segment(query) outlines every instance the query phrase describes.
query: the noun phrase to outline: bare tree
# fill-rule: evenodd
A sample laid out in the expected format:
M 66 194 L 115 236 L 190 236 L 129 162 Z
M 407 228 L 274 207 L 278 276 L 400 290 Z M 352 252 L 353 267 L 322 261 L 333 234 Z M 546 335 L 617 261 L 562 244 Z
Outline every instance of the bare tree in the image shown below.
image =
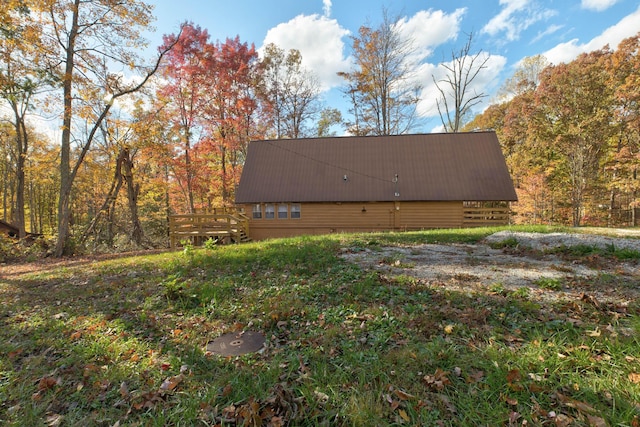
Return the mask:
M 489 58 L 480 51 L 474 54 L 470 54 L 473 40 L 473 33 L 470 33 L 465 44 L 459 52 L 452 51 L 450 63 L 441 64 L 447 71 L 446 76 L 439 80 L 432 76 L 440 95 L 436 102 L 441 121 L 446 132 L 459 132 L 464 123 L 464 119 L 471 113 L 473 107 L 481 102 L 483 98 L 488 96 L 484 93 L 477 93 L 471 86 L 481 70 L 485 69 Z
M 413 40 L 403 37 L 397 26 L 398 20 L 392 21 L 384 10 L 382 25 L 377 28 L 361 26 L 357 36 L 352 37 L 355 67 L 352 71 L 337 73 L 347 81 L 345 93 L 352 105 L 350 110 L 354 119 L 346 124 L 350 133 L 357 135 L 388 135 L 405 133 L 412 128 L 416 115 L 416 107 L 419 100 L 418 95 L 421 88 L 413 78 L 414 65 L 412 61 L 415 51 Z

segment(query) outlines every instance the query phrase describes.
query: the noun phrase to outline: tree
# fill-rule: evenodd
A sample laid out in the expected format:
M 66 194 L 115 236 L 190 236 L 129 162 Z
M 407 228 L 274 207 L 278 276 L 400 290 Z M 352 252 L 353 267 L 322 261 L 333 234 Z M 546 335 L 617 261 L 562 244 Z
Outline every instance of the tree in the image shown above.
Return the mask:
M 209 131 L 208 139 L 203 142 L 201 149 L 208 152 L 216 167 L 213 168 L 219 179 L 219 185 L 216 189 L 223 205 L 229 204 L 234 189 L 239 180 L 240 168 L 246 154 L 247 145 L 252 136 L 253 116 L 257 108 L 255 88 L 257 65 L 257 53 L 254 46 L 240 41 L 239 36 L 213 46 L 212 54 L 208 57 L 206 74 L 208 83 L 207 96 L 204 100 L 203 118 Z
M 305 123 L 317 116 L 320 110 L 319 105 L 320 86 L 317 79 L 313 74 L 302 67 L 302 56 L 298 50 L 292 49 L 286 52 L 274 44 L 268 44 L 265 48 L 264 56 L 261 62 L 261 91 L 262 97 L 273 117 L 274 124 L 275 138 L 297 138 L 308 135 L 305 129 Z
M 2 172 L 1 176 L 2 182 L 2 207 L 3 211 L 2 220 L 6 222 L 12 214 L 14 197 L 15 165 L 13 145 L 12 141 L 15 141 L 15 128 L 8 122 L 0 120 L 0 168 Z
M 441 64 L 446 70 L 446 76 L 438 80 L 433 75 L 432 77 L 441 97 L 437 101 L 437 107 L 441 120 L 446 132 L 460 132 L 465 120 L 469 116 L 474 106 L 480 103 L 486 94 L 472 90 L 472 84 L 482 70 L 486 68 L 489 57 L 480 51 L 471 55 L 473 37 L 473 33 L 470 33 L 465 44 L 459 52 L 451 51 L 451 62 Z
M 190 23 L 183 23 L 180 35 L 165 35 L 163 48 L 174 45 L 173 49 L 167 54 L 167 61 L 162 70 L 162 76 L 168 82 L 158 90 L 159 98 L 164 105 L 160 106 L 168 116 L 176 143 L 181 154 L 173 166 L 174 174 L 185 198 L 187 212 L 193 213 L 196 205 L 194 191 L 196 176 L 196 169 L 194 165 L 194 147 L 203 137 L 204 129 L 200 119 L 202 109 L 205 105 L 206 89 L 209 85 L 206 74 L 206 57 L 212 55 L 213 46 L 209 42 L 208 32 Z
M 347 86 L 344 92 L 351 104 L 352 119 L 346 123 L 349 133 L 356 135 L 389 135 L 405 133 L 411 129 L 414 124 L 417 104 L 419 100 L 417 95 L 421 88 L 412 78 L 413 65 L 411 59 L 415 50 L 411 39 L 403 38 L 396 25 L 398 21 L 392 22 L 385 11 L 381 25 L 375 29 L 368 26 L 360 26 L 357 36 L 352 36 L 352 45 L 355 68 L 349 72 L 337 73 L 346 80 Z
M 523 59 L 520 65 L 513 75 L 504 82 L 499 91 L 499 98 L 504 99 L 509 99 L 513 97 L 536 89 L 540 82 L 540 75 L 545 68 L 550 65 L 546 58 L 542 55 L 536 55 L 531 57 L 527 57 Z
M 623 198 L 627 198 L 626 207 L 630 208 L 630 216 L 627 223 L 635 225 L 637 221 L 636 216 L 636 209 L 640 204 L 639 194 L 640 188 L 637 177 L 640 166 L 640 32 L 635 36 L 623 40 L 613 54 L 607 68 L 610 80 L 609 85 L 614 88 L 613 98 L 616 135 L 612 143 L 610 158 L 606 169 L 608 174 L 610 220 L 617 205 L 622 205 Z
M 137 247 L 145 247 L 144 233 L 139 216 L 137 202 L 140 191 L 140 186 L 136 181 L 134 175 L 134 159 L 138 151 L 138 147 L 134 130 L 137 123 L 132 120 L 120 118 L 107 118 L 102 123 L 100 129 L 103 150 L 114 165 L 111 183 L 102 203 L 95 213 L 82 235 L 80 240 L 83 244 L 92 233 L 97 233 L 98 225 L 103 216 L 106 216 L 107 230 L 106 236 L 99 236 L 95 240 L 100 241 L 101 237 L 111 245 L 116 233 L 114 229 L 117 201 L 120 190 L 124 187 L 126 195 L 130 226 L 126 230 L 129 241 Z
M 317 125 L 317 137 L 322 137 L 335 136 L 335 132 L 331 131 L 331 127 L 335 125 L 339 125 L 343 121 L 341 112 L 337 109 L 333 108 L 326 108 L 321 111 L 320 118 Z
M 155 66 L 148 68 L 137 65 L 139 59 L 134 52 L 146 44 L 139 33 L 152 21 L 151 6 L 141 1 L 115 2 L 111 0 L 60 0 L 47 2 L 43 33 L 51 49 L 47 52 L 52 66 L 59 64 L 63 103 L 60 155 L 60 191 L 58 207 L 58 237 L 54 253 L 58 257 L 69 251 L 70 224 L 71 216 L 70 206 L 74 180 L 103 121 L 107 116 L 116 99 L 137 91 L 145 84 L 158 68 L 160 61 L 170 46 L 161 52 Z M 122 73 L 108 72 L 111 66 L 142 72 L 143 78 L 137 83 L 125 84 Z M 73 120 L 78 117 L 90 120 L 86 134 L 81 136 Z M 102 99 L 102 104 L 99 109 L 81 105 L 74 107 L 74 101 Z M 77 156 L 72 163 L 72 140 L 81 141 Z
M 536 136 L 537 140 L 546 142 L 549 161 L 554 164 L 554 171 L 551 178 L 557 186 L 567 192 L 567 198 L 570 202 L 571 214 L 571 223 L 575 226 L 579 226 L 585 211 L 588 195 L 595 195 L 599 184 L 601 164 L 608 150 L 608 142 L 614 129 L 611 124 L 612 110 L 612 90 L 607 81 L 606 64 L 611 56 L 608 49 L 581 55 L 569 64 L 561 64 L 546 68 L 541 77 L 541 82 L 536 92 L 537 116 L 533 122 L 531 130 Z
M 29 148 L 29 134 L 26 122 L 26 115 L 33 106 L 33 100 L 38 90 L 49 83 L 46 75 L 46 71 L 39 66 L 39 54 L 42 49 L 39 45 L 38 26 L 29 16 L 30 12 L 25 4 L 15 4 L 13 12 L 3 16 L 0 34 L 0 99 L 6 101 L 13 114 L 12 124 L 14 128 L 15 144 L 15 204 L 12 217 L 15 226 L 19 228 L 19 239 L 26 236 L 25 207 L 25 170 Z

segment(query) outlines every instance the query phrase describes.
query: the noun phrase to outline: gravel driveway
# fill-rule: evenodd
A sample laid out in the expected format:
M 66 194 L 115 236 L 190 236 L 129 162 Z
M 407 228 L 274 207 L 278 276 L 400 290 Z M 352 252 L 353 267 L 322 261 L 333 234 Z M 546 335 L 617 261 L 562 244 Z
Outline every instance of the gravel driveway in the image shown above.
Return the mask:
M 589 234 L 552 233 L 548 234 L 503 231 L 489 236 L 478 244 L 427 244 L 405 247 L 387 247 L 344 253 L 343 257 L 367 269 L 373 269 L 386 276 L 410 276 L 428 282 L 431 286 L 466 292 L 495 292 L 501 290 L 508 292 L 524 288 L 529 297 L 550 301 L 569 300 L 573 298 L 590 298 L 598 302 L 626 305 L 640 296 L 640 271 L 638 259 L 624 260 L 596 255 L 570 257 L 565 254 L 553 253 L 553 249 L 562 246 L 568 247 L 582 245 L 640 251 L 640 235 L 631 237 L 617 237 Z M 517 240 L 517 245 L 498 249 L 491 248 L 495 243 Z

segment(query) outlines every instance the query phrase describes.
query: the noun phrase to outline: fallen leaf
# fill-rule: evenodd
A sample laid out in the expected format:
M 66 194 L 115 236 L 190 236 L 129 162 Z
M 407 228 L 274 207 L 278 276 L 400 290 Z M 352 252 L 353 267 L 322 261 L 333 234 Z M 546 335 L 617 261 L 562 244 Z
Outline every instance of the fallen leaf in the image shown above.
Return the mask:
M 528 376 L 531 380 L 539 382 L 543 381 L 544 378 L 538 374 L 533 373 L 529 373 Z
M 50 427 L 55 427 L 60 426 L 64 418 L 64 416 L 59 414 L 50 414 L 46 416 L 45 421 L 47 426 Z
M 61 381 L 60 380 L 52 377 L 42 377 L 38 382 L 38 391 L 45 391 L 51 389 L 57 384 Z
M 592 414 L 597 412 L 595 409 L 586 403 L 572 399 L 560 393 L 555 393 L 559 401 L 566 406 L 576 409 L 583 413 L 590 413 Z
M 120 386 L 119 391 L 122 398 L 125 399 L 129 397 L 129 391 L 127 386 L 125 382 L 123 381 Z
M 401 409 L 398 412 L 398 413 L 402 419 L 406 422 L 409 422 L 410 420 L 410 419 L 405 410 Z
M 446 372 L 438 368 L 434 374 L 435 375 L 427 375 L 423 377 L 423 380 L 427 386 L 429 386 L 439 391 L 440 390 L 444 389 L 445 386 L 450 384 L 450 381 L 447 376 Z
M 326 404 L 329 400 L 329 396 L 326 394 L 322 392 L 315 390 L 314 392 L 314 396 L 318 402 L 322 405 Z
M 588 423 L 589 421 L 589 426 L 594 427 L 608 427 L 608 423 L 602 418 L 596 416 L 588 415 L 587 414 Z
M 484 372 L 479 370 L 480 371 L 473 371 L 468 375 L 467 379 L 467 383 L 472 383 L 470 384 L 481 382 L 484 376 Z
M 571 425 L 574 421 L 574 419 L 564 414 L 557 414 L 557 415 L 554 419 L 554 423 L 556 427 L 567 427 Z
M 400 400 L 408 400 L 413 399 L 416 397 L 412 395 L 401 390 L 395 390 L 394 393 Z
M 222 396 L 225 397 L 229 396 L 232 393 L 233 389 L 232 385 L 229 383 L 226 385 L 225 385 L 222 391 Z
M 640 384 L 640 373 L 629 373 L 628 376 L 629 380 L 633 383 L 636 384 Z
M 22 352 L 23 350 L 20 348 L 17 349 L 12 351 L 11 350 L 8 354 L 9 359 L 13 360 L 14 359 L 18 357 Z
M 601 334 L 601 332 L 597 326 L 596 329 L 595 329 L 591 331 L 587 331 L 587 335 L 591 337 L 599 337 Z
M 509 404 L 509 405 L 516 406 L 518 405 L 518 400 L 514 398 L 511 398 L 507 396 L 504 396 L 504 398 L 505 402 Z
M 509 383 L 513 383 L 520 382 L 521 378 L 520 370 L 516 369 L 511 369 L 507 374 L 507 382 Z
M 97 365 L 93 364 L 86 364 L 83 370 L 83 376 L 86 377 L 90 376 L 91 374 L 99 371 L 100 369 Z
M 170 377 L 164 380 L 160 387 L 160 391 L 163 392 L 169 392 L 174 390 L 182 381 L 184 377 L 181 373 L 180 375 Z

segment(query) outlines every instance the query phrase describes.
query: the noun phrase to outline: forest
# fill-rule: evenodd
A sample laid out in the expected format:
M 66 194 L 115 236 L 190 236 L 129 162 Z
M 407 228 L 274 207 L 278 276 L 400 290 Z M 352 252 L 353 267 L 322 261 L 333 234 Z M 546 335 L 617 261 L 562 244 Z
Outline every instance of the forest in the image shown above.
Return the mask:
M 50 243 L 49 251 L 57 256 L 88 252 L 167 247 L 168 216 L 232 205 L 249 140 L 347 135 L 378 135 L 416 132 L 416 84 L 407 84 L 407 60 L 411 57 L 412 41 L 401 39 L 387 13 L 379 27 L 362 26 L 351 38 L 355 68 L 340 73 L 345 82 L 343 92 L 350 107 L 347 115 L 323 103 L 320 84 L 312 72 L 302 67 L 301 52 L 268 44 L 260 54 L 253 43 L 234 37 L 212 42 L 207 30 L 186 21 L 175 34 L 166 34 L 154 60 L 140 56 L 146 45 L 141 33 L 153 20 L 152 6 L 142 1 L 115 2 L 108 0 L 6 0 L 0 16 L 0 184 L 2 188 L 2 220 L 19 228 L 19 236 L 42 235 Z M 615 46 L 584 54 L 567 64 L 548 64 L 544 56 L 526 58 L 485 110 L 480 102 L 486 95 L 465 91 L 487 58 L 474 49 L 472 33 L 459 51 L 452 53 L 448 77 L 438 82 L 441 98 L 435 99 L 445 132 L 496 130 L 520 199 L 512 207 L 513 223 L 539 224 L 625 226 L 637 225 L 640 149 L 640 33 Z M 53 131 L 34 125 L 45 121 Z

